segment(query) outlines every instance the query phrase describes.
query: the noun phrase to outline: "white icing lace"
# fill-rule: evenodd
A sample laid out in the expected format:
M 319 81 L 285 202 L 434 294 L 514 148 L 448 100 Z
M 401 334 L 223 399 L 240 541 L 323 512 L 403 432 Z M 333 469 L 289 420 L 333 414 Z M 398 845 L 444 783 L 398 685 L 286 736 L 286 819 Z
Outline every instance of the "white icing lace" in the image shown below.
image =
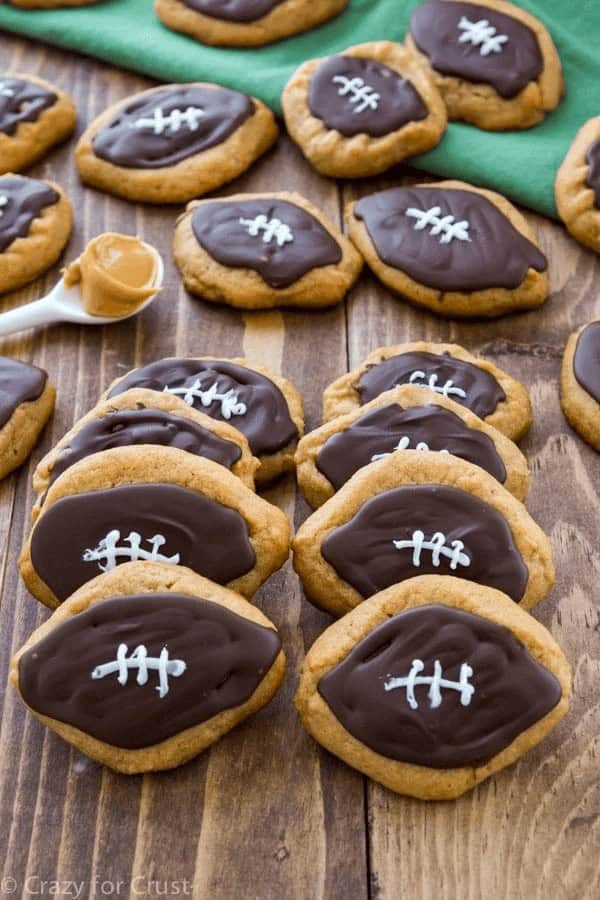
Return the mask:
M 441 235 L 439 242 L 444 245 L 455 239 L 462 241 L 470 241 L 469 232 L 469 222 L 465 220 L 457 221 L 453 215 L 440 216 L 441 207 L 435 206 L 427 210 L 412 208 L 406 209 L 405 215 L 416 220 L 413 229 L 420 232 L 430 226 L 429 234 L 433 236 Z
M 420 370 L 416 370 L 410 376 L 408 383 L 427 388 L 446 397 L 453 395 L 458 396 L 462 398 L 466 398 L 466 392 L 461 388 L 454 386 L 453 380 L 449 379 L 442 385 L 438 385 L 438 374 L 432 373 L 428 379 L 425 372 Z M 424 384 L 417 384 L 421 381 L 424 381 Z
M 203 109 L 198 107 L 190 106 L 183 110 L 176 108 L 169 115 L 165 116 L 161 108 L 155 109 L 151 117 L 142 117 L 138 119 L 133 123 L 133 127 L 140 129 L 152 130 L 155 135 L 162 135 L 167 128 L 170 133 L 175 133 L 185 126 L 191 131 L 195 131 L 199 126 L 199 121 L 205 114 Z
M 156 534 L 145 542 L 150 545 L 150 549 L 145 549 L 141 546 L 142 538 L 138 532 L 132 532 L 123 539 L 124 543 L 120 545 L 121 533 L 116 529 L 110 531 L 98 544 L 95 548 L 85 550 L 82 557 L 85 562 L 97 562 L 99 570 L 106 572 L 115 568 L 118 559 L 152 561 L 179 564 L 181 554 L 177 553 L 170 557 L 160 553 L 160 548 L 166 544 L 166 538 L 161 534 Z
M 415 695 L 415 685 L 429 685 L 428 697 L 430 708 L 438 708 L 442 702 L 441 689 L 445 689 L 457 691 L 461 694 L 460 701 L 462 706 L 469 706 L 476 688 L 468 681 L 473 674 L 473 669 L 465 661 L 461 664 L 459 680 L 455 681 L 444 678 L 442 667 L 439 660 L 435 660 L 433 676 L 422 676 L 418 674 L 424 670 L 424 662 L 419 659 L 414 659 L 407 677 L 388 676 L 388 680 L 383 684 L 386 692 L 402 688 L 406 688 L 406 699 L 411 709 L 418 709 L 418 702 Z
M 244 226 L 248 234 L 253 237 L 257 237 L 262 235 L 262 241 L 268 244 L 274 239 L 279 247 L 287 243 L 292 242 L 294 238 L 293 232 L 289 226 L 276 217 L 269 219 L 264 214 L 260 214 L 252 219 L 246 218 L 240 218 L 239 223 Z
M 410 438 L 405 435 L 400 439 L 398 443 L 391 451 L 382 453 L 376 454 L 371 457 L 371 462 L 377 461 L 386 457 L 397 451 L 409 449 L 410 445 Z M 420 451 L 429 451 L 430 449 L 429 445 L 423 441 L 419 441 L 413 449 Z M 449 454 L 448 449 L 443 449 L 437 452 Z
M 141 686 L 147 683 L 149 670 L 157 671 L 159 676 L 159 684 L 156 688 L 161 699 L 169 692 L 169 676 L 179 678 L 186 670 L 186 663 L 182 660 L 170 660 L 167 648 L 163 647 L 159 657 L 148 657 L 146 646 L 139 644 L 128 657 L 128 645 L 123 643 L 118 646 L 115 660 L 98 666 L 91 672 L 91 678 L 95 680 L 101 679 L 110 674 L 118 673 L 117 680 L 120 685 L 125 686 L 128 681 L 129 669 L 137 669 L 136 683 Z
M 15 91 L 7 86 L 7 82 L 0 81 L 0 95 L 8 97 L 15 97 Z
M 337 75 L 332 78 L 333 83 L 341 85 L 338 89 L 338 96 L 349 96 L 349 101 L 354 107 L 353 114 L 359 114 L 367 109 L 376 111 L 379 107 L 380 95 L 360 77 L 349 78 L 343 75 Z
M 456 570 L 458 566 L 468 567 L 471 563 L 470 557 L 463 552 L 464 544 L 461 540 L 453 540 L 450 546 L 446 546 L 446 536 L 440 532 L 433 533 L 431 540 L 426 540 L 423 531 L 418 529 L 413 532 L 410 540 L 392 540 L 394 547 L 398 550 L 413 549 L 412 565 L 419 568 L 421 564 L 421 555 L 423 551 L 431 551 L 433 567 L 439 567 L 441 555 L 450 560 L 450 570 Z
M 207 389 L 202 389 L 199 377 L 190 386 L 174 387 L 165 386 L 163 392 L 180 396 L 189 406 L 193 405 L 195 400 L 199 400 L 202 406 L 206 408 L 216 401 L 220 402 L 221 407 L 220 412 L 224 419 L 228 420 L 233 416 L 244 416 L 247 412 L 247 405 L 239 400 L 237 392 L 232 388 L 224 392 L 219 392 L 217 380 Z
M 464 16 L 462 16 L 458 23 L 458 28 L 462 32 L 459 38 L 459 43 L 469 43 L 475 46 L 479 46 L 479 51 L 481 56 L 486 56 L 492 53 L 500 53 L 504 50 L 503 45 L 509 41 L 508 36 L 498 33 L 496 28 L 490 24 L 488 20 L 484 19 L 473 22 Z

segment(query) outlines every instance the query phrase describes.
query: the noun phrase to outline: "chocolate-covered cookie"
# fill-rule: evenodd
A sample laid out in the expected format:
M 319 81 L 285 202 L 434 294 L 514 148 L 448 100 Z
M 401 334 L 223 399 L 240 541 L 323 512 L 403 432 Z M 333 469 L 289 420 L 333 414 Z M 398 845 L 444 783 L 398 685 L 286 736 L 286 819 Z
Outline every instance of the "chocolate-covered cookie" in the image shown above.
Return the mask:
M 499 432 L 453 401 L 420 387 L 405 385 L 385 392 L 364 406 L 331 420 L 302 438 L 296 453 L 296 466 L 299 486 L 313 509 L 323 504 L 360 469 L 391 454 L 413 451 L 435 451 L 460 457 L 486 470 L 521 501 L 526 496 L 528 480 L 527 462 L 515 445 Z
M 427 799 L 454 798 L 508 764 L 537 743 L 566 713 L 572 688 L 568 662 L 547 630 L 497 591 L 476 586 L 461 579 L 431 575 L 414 578 L 383 591 L 330 627 L 308 652 L 295 701 L 305 726 L 319 742 L 350 764 L 397 792 Z
M 302 580 L 308 597 L 331 612 L 342 614 L 380 590 L 419 574 L 456 575 L 476 583 L 497 588 L 527 609 L 539 602 L 553 586 L 554 571 L 548 539 L 526 512 L 523 506 L 483 469 L 450 454 L 425 451 L 390 455 L 357 472 L 343 487 L 301 526 L 293 542 L 295 567 Z
M 538 247 L 526 221 L 506 199 L 490 191 L 483 191 L 462 183 L 448 181 L 437 184 L 395 188 L 365 197 L 347 208 L 347 217 L 351 237 L 376 275 L 389 287 L 408 299 L 441 315 L 464 316 L 496 316 L 516 309 L 536 307 L 545 301 L 548 293 L 547 260 Z
M 34 511 L 35 518 L 43 501 L 43 497 L 50 486 L 63 472 L 82 459 L 111 448 L 125 446 L 156 445 L 174 447 L 220 464 L 235 474 L 250 488 L 254 488 L 254 474 L 257 464 L 251 454 L 247 441 L 240 431 L 191 407 L 176 395 L 137 388 L 119 394 L 99 404 L 80 420 L 74 426 L 39 463 L 33 477 L 34 487 L 40 496 Z
M 561 375 L 561 405 L 566 418 L 577 432 L 595 449 L 600 452 L 600 321 L 593 321 L 572 334 L 569 338 L 564 353 Z
M 247 439 L 252 453 L 262 462 L 257 474 L 258 481 L 267 481 L 293 466 L 293 454 L 297 439 L 303 428 L 302 400 L 299 394 L 287 380 L 242 358 L 228 360 L 167 358 L 136 369 L 112 384 L 107 393 L 109 400 L 133 388 L 144 388 L 176 396 L 189 405 L 220 421 L 224 421 L 241 431 Z
M 351 47 L 339 55 L 307 61 L 295 72 L 283 92 L 282 105 L 288 131 L 317 171 L 335 177 L 355 177 L 372 175 L 381 172 L 409 156 L 428 150 L 438 143 L 446 126 L 445 108 L 432 79 L 402 45 L 385 40 Z
M 588 120 L 577 133 L 557 173 L 555 181 L 555 197 L 558 213 L 571 235 L 583 244 L 600 254 L 600 115 Z
M 279 636 L 270 621 L 239 596 L 183 568 L 145 563 L 130 563 L 90 582 L 60 608 L 29 640 L 13 661 L 11 677 L 25 703 L 40 720 L 88 755 L 122 772 L 140 772 L 173 767 L 192 757 L 269 700 L 280 684 L 285 666 Z
M 27 167 L 45 154 L 52 146 L 63 141 L 73 130 L 76 119 L 75 108 L 70 98 L 55 86 L 36 76 L 18 73 L 0 76 L 0 174 L 19 171 Z
M 446 104 L 450 119 L 462 119 L 483 128 L 494 130 L 529 127 L 542 119 L 546 113 L 557 105 L 563 92 L 561 68 L 556 49 L 548 32 L 541 22 L 519 7 L 502 0 L 479 0 L 475 2 L 431 0 L 416 7 L 411 18 L 407 45 L 421 62 L 429 65 Z
M 325 389 L 323 400 L 323 417 L 325 421 L 355 410 L 393 388 L 405 384 L 427 389 L 466 408 L 513 440 L 519 440 L 527 431 L 531 422 L 531 409 L 527 392 L 523 386 L 489 361 L 472 355 L 457 344 L 434 344 L 421 341 L 405 344 L 379 348 L 373 351 L 357 369 L 337 379 Z
M 277 306 L 326 306 L 341 300 L 357 278 L 362 266 L 362 259 L 348 240 L 319 210 L 298 194 L 283 193 L 235 195 L 221 200 L 193 202 L 177 222 L 174 239 L 174 255 L 187 289 L 205 299 L 244 308 L 263 308 Z
M 159 203 L 184 202 L 216 188 L 245 171 L 276 139 L 277 129 L 272 112 L 260 101 L 239 92 L 213 84 L 194 83 L 183 85 L 167 85 L 145 91 L 110 108 L 90 125 L 77 144 L 76 158 L 81 177 L 87 183 L 128 199 Z
M 47 372 L 40 368 L 9 357 L 0 356 L 0 480 L 22 464 L 29 455 L 54 408 L 55 388 L 48 380 Z
M 55 183 L 13 174 L 0 175 L 0 293 L 18 288 L 37 277 L 53 265 L 60 255 L 70 235 L 72 220 L 71 206 L 62 189 Z
M 211 45 L 248 47 L 264 45 L 310 29 L 335 16 L 347 5 L 348 0 L 319 0 L 318 4 L 310 0 L 155 0 L 155 10 L 158 16 L 167 27 L 191 36 L 202 43 Z
M 21 574 L 32 593 L 48 606 L 57 606 L 85 582 L 128 561 L 148 561 L 184 565 L 222 585 L 227 585 L 250 597 L 267 577 L 284 563 L 288 553 L 289 525 L 282 512 L 258 497 L 222 466 L 171 447 L 148 446 L 114 448 L 84 459 L 67 469 L 50 488 L 20 560 Z

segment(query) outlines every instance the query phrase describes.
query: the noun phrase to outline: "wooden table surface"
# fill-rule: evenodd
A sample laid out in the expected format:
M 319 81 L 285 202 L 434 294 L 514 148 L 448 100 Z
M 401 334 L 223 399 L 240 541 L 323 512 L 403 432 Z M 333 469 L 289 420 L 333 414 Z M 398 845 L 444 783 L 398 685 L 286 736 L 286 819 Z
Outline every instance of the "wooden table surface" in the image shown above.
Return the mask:
M 1 568 L 0 655 L 1 710 L 0 769 L 0 894 L 20 896 L 191 896 L 221 900 L 360 900 L 473 900 L 600 897 L 599 682 L 600 458 L 568 428 L 559 409 L 558 380 L 562 350 L 569 332 L 600 313 L 600 261 L 571 240 L 560 226 L 530 215 L 550 264 L 552 295 L 543 309 L 487 323 L 455 323 L 410 308 L 365 274 L 345 304 L 324 312 L 279 311 L 246 314 L 194 300 L 184 292 L 169 253 L 176 210 L 136 206 L 81 187 L 72 158 L 73 140 L 35 167 L 31 174 L 58 180 L 73 200 L 76 224 L 66 258 L 75 257 L 91 237 L 108 229 L 137 233 L 163 250 L 167 264 L 166 288 L 159 301 L 133 321 L 103 328 L 60 326 L 3 340 L 0 352 L 45 366 L 58 390 L 57 412 L 28 464 L 0 485 Z M 575 684 L 573 707 L 556 731 L 521 761 L 456 802 L 426 803 L 399 797 L 369 781 L 318 747 L 302 728 L 291 704 L 304 652 L 331 620 L 305 600 L 289 562 L 260 592 L 256 602 L 280 628 L 290 669 L 276 700 L 201 756 L 176 771 L 143 777 L 119 776 L 85 759 L 27 714 L 11 688 L 4 690 L 10 656 L 49 613 L 26 592 L 17 573 L 17 557 L 30 525 L 31 472 L 44 452 L 92 405 L 111 380 L 131 368 L 168 355 L 245 355 L 287 375 L 304 394 L 308 429 L 319 425 L 322 388 L 377 346 L 415 339 L 454 341 L 492 360 L 529 386 L 535 423 L 523 446 L 533 473 L 528 509 L 551 537 L 558 573 L 556 588 L 534 613 L 555 635 L 573 665 Z M 52 80 L 72 94 L 80 112 L 79 130 L 108 105 L 150 84 L 146 80 L 68 53 L 1 36 L 0 71 L 32 72 Z M 280 146 L 224 192 L 297 189 L 337 221 L 347 199 L 399 181 L 390 179 L 339 186 L 315 175 L 286 138 Z M 308 512 L 290 476 L 266 493 L 299 524 Z M 57 279 L 58 267 L 30 287 L 0 300 L 2 310 L 41 296 Z

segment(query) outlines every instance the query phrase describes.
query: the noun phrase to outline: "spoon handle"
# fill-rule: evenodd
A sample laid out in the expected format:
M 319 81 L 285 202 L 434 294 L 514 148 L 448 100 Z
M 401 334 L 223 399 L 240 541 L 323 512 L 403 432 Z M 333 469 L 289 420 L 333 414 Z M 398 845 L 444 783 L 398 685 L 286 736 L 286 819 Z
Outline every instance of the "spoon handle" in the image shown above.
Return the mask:
M 50 299 L 46 297 L 37 301 L 23 305 L 7 312 L 0 314 L 0 336 L 6 336 L 27 329 L 60 321 L 61 317 L 57 312 L 52 303 L 47 301 Z

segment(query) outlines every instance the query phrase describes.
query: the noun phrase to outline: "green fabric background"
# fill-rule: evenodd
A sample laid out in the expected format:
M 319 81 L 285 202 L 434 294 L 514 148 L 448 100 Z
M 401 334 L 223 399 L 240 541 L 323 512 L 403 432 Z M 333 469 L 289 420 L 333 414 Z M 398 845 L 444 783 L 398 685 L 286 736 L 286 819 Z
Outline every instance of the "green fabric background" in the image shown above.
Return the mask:
M 164 28 L 152 12 L 152 0 L 108 0 L 100 5 L 69 10 L 19 11 L 6 5 L 0 6 L 0 28 L 92 55 L 125 68 L 130 68 L 165 81 L 211 80 L 258 96 L 279 112 L 281 89 L 297 66 L 304 60 L 344 49 L 348 46 L 373 39 L 403 40 L 410 14 L 419 0 L 351 0 L 346 12 L 320 28 L 267 47 L 249 50 L 210 48 Z M 540 125 L 523 132 L 490 133 L 460 124 L 452 124 L 437 149 L 414 159 L 415 165 L 435 174 L 458 177 L 467 181 L 497 189 L 525 205 L 549 215 L 556 215 L 553 192 L 554 175 L 576 131 L 587 118 L 600 114 L 600 0 L 524 0 L 520 5 L 536 14 L 550 29 L 563 63 L 568 94 L 559 107 Z

